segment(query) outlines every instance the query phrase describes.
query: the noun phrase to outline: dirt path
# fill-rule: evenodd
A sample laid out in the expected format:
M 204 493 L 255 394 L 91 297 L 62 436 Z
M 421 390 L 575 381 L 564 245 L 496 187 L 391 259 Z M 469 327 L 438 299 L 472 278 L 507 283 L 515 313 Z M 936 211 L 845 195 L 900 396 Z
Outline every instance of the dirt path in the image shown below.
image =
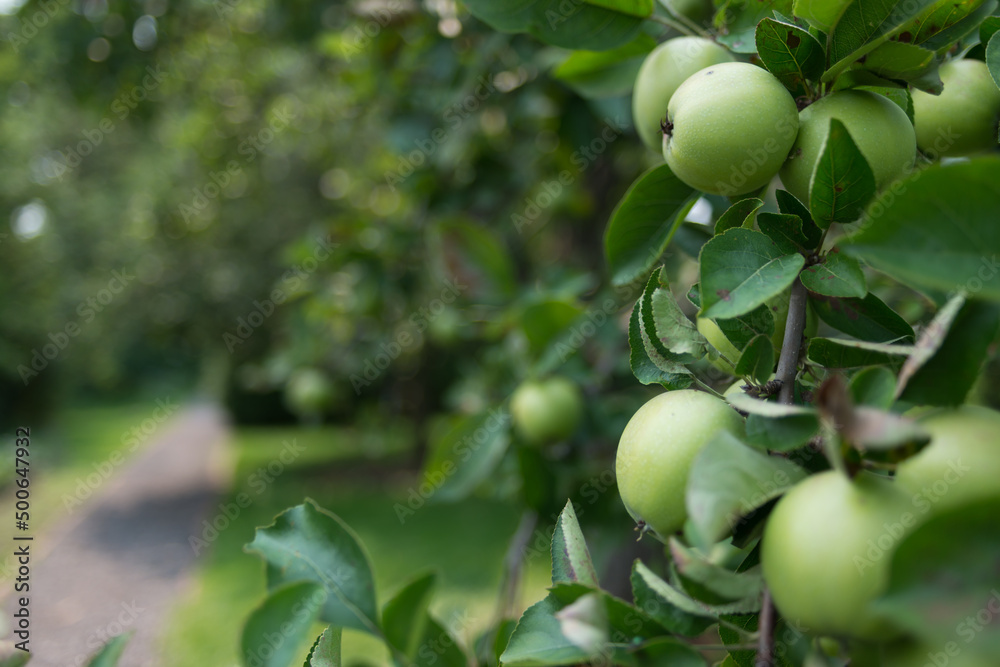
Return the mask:
M 43 557 L 31 563 L 31 667 L 78 667 L 109 637 L 128 630 L 134 633 L 120 663 L 120 667 L 154 667 L 159 664 L 158 641 L 172 603 L 184 589 L 195 556 L 187 540 L 209 516 L 226 484 L 225 446 L 228 428 L 219 409 L 205 405 L 194 405 L 181 411 L 156 439 L 112 478 L 70 524 L 58 525 L 35 539 L 31 549 Z M 13 608 L 13 600 L 6 601 L 8 611 Z

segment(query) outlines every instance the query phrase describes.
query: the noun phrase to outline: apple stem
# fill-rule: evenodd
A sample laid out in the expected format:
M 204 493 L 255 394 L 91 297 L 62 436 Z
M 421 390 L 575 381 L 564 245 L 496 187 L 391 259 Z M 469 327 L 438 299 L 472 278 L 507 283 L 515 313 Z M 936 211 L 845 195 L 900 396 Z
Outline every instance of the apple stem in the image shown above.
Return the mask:
M 794 388 L 806 319 L 807 295 L 807 290 L 797 277 L 791 289 L 788 314 L 783 342 L 776 373 L 776 379 L 782 383 L 779 395 L 779 402 L 783 404 L 792 404 L 794 397 Z

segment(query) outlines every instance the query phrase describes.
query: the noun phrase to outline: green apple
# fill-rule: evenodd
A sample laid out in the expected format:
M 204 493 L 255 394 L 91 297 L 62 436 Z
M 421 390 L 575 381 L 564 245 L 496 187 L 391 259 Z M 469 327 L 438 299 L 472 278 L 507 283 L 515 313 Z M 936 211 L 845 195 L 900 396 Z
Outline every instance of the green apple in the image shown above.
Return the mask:
M 583 412 L 583 401 L 579 388 L 569 379 L 558 375 L 541 381 L 526 381 L 517 388 L 511 398 L 510 410 L 514 428 L 527 443 L 537 445 L 560 441 L 569 437 L 577 427 Z
M 869 604 L 884 592 L 888 583 L 891 552 L 917 521 L 907 496 L 888 480 L 864 472 L 852 481 L 838 471 L 827 471 L 809 477 L 797 485 L 779 501 L 766 523 L 761 548 L 762 570 L 776 606 L 789 623 L 819 635 L 852 637 L 862 639 L 887 639 L 895 635 L 894 629 L 873 614 Z
M 633 119 L 636 130 L 643 142 L 650 148 L 658 152 L 662 151 L 663 137 L 661 125 L 666 116 L 668 104 L 675 91 L 688 77 L 705 67 L 733 60 L 729 51 L 713 41 L 698 37 L 679 37 L 666 41 L 655 48 L 645 59 L 639 70 L 635 83 L 632 100 Z
M 735 366 L 739 361 L 741 353 L 725 335 L 713 319 L 707 318 L 698 318 L 696 324 L 698 330 L 718 353 L 709 352 L 709 363 L 719 370 L 730 375 L 735 375 Z
M 810 25 L 824 32 L 829 32 L 831 27 L 836 24 L 844 10 L 850 4 L 850 0 L 796 0 L 793 6 L 793 12 L 795 16 L 805 19 Z
M 917 420 L 932 436 L 931 442 L 921 452 L 901 463 L 897 468 L 896 477 L 899 484 L 912 494 L 914 506 L 925 511 L 949 509 L 978 500 L 1000 497 L 1000 412 L 983 407 L 966 405 L 956 408 L 934 410 L 924 414 Z
M 998 144 L 998 122 L 1000 118 L 1000 89 L 991 76 L 987 64 L 978 60 L 965 59 L 949 61 L 938 69 L 945 91 L 936 96 L 916 89 L 912 90 L 915 129 L 918 147 L 929 155 L 951 157 L 964 156 L 996 148 Z
M 709 0 L 665 0 L 665 4 L 674 12 L 683 16 L 698 24 L 703 25 L 708 23 L 715 12 L 714 4 Z
M 687 517 L 685 497 L 690 468 L 697 453 L 717 432 L 743 433 L 743 419 L 727 403 L 706 393 L 690 390 L 677 390 L 656 396 L 641 407 L 627 424 L 622 434 L 616 456 L 616 473 L 619 492 L 626 509 L 637 522 L 642 521 L 663 539 L 682 528 Z
M 317 415 L 323 412 L 331 403 L 334 397 L 333 385 L 324 373 L 314 368 L 304 368 L 293 373 L 289 378 L 285 388 L 285 402 L 292 411 L 299 415 Z
M 718 64 L 698 71 L 681 84 L 669 101 L 663 144 L 664 156 L 669 167 L 679 179 L 695 189 L 711 194 L 730 196 L 748 193 L 767 185 L 785 160 L 795 140 L 799 121 L 796 104 L 788 90 L 772 75 L 762 68 L 745 63 L 732 62 Z
M 824 97 L 802 110 L 799 116 L 799 133 L 788 159 L 780 173 L 782 182 L 787 190 L 801 201 L 808 204 L 811 179 L 827 138 L 832 117 L 841 121 L 871 168 L 875 178 L 877 189 L 881 189 L 903 175 L 912 165 L 916 155 L 916 139 L 913 126 L 903 110 L 884 96 L 867 91 L 845 90 Z

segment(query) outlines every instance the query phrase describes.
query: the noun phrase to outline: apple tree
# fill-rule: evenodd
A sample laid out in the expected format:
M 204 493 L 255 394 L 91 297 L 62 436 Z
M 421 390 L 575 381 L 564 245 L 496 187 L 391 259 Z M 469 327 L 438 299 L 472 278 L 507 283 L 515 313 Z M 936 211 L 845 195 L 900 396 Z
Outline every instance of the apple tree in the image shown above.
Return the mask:
M 761 0 L 718 0 L 714 6 L 647 0 L 464 0 L 471 15 L 501 33 L 525 34 L 564 51 L 551 75 L 594 104 L 632 90 L 636 146 L 646 146 L 649 165 L 613 208 L 602 240 L 606 268 L 594 304 L 613 294 L 632 307 L 621 329 L 593 336 L 599 346 L 628 342 L 627 364 L 637 383 L 662 390 L 620 426 L 615 468 L 621 504 L 653 556 L 633 559 L 624 592 L 598 574 L 574 497 L 583 486 L 566 469 L 586 470 L 588 449 L 560 459 L 558 447 L 600 416 L 586 413 L 577 386 L 561 377 L 569 343 L 559 337 L 588 313 L 549 302 L 521 308 L 535 367 L 509 401 L 513 425 L 488 410 L 447 423 L 425 463 L 425 478 L 445 480 L 438 497 L 462 498 L 479 485 L 513 477 L 528 518 L 558 507 L 551 531 L 552 587 L 518 618 L 511 599 L 525 545 L 515 539 L 496 620 L 468 647 L 429 612 L 435 576 L 419 576 L 379 606 L 369 557 L 349 526 L 311 501 L 287 509 L 246 547 L 266 563 L 268 596 L 246 621 L 241 651 L 246 665 L 338 665 L 344 627 L 378 636 L 398 665 L 757 665 L 993 665 L 1000 659 L 998 568 L 1000 564 L 1000 414 L 972 402 L 1000 328 L 998 119 L 1000 115 L 1000 23 L 997 0 Z M 605 357 L 577 357 L 572 362 L 603 373 Z M 601 321 L 619 322 L 614 298 Z M 489 245 L 464 229 L 470 248 Z

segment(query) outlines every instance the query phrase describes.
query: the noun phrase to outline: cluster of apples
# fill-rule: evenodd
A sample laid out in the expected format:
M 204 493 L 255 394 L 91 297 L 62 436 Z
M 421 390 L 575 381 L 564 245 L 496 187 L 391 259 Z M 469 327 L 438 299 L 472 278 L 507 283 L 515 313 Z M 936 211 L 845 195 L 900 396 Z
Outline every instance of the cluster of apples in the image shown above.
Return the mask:
M 1000 456 L 1000 412 L 975 405 L 925 411 L 917 419 L 932 437 L 929 446 L 897 466 L 894 478 L 864 472 L 852 479 L 835 470 L 813 474 L 792 488 L 777 504 L 768 518 L 761 544 L 761 567 L 775 604 L 785 618 L 819 636 L 877 640 L 891 639 L 898 633 L 872 613 L 871 604 L 887 588 L 892 550 L 914 527 L 935 514 L 979 500 L 1000 497 Z M 702 448 L 722 430 L 739 436 L 743 430 L 743 419 L 724 401 L 701 391 L 681 390 L 657 395 L 636 412 L 622 434 L 616 458 L 616 472 L 621 499 L 631 516 L 664 539 L 682 529 L 688 517 L 685 496 L 692 463 Z M 871 555 L 872 544 L 884 549 L 876 558 Z
M 936 157 L 962 156 L 997 147 L 1000 112 L 1000 90 L 992 79 L 986 64 L 977 60 L 953 60 L 939 68 L 945 92 L 936 96 L 917 90 L 912 91 L 914 124 L 903 109 L 883 95 L 864 90 L 840 90 L 820 98 L 801 110 L 782 83 L 762 67 L 735 61 L 728 50 L 711 40 L 698 37 L 681 37 L 665 41 L 647 56 L 637 76 L 633 96 L 633 119 L 639 136 L 651 149 L 660 150 L 674 174 L 689 186 L 706 193 L 729 196 L 742 195 L 765 187 L 778 173 L 785 188 L 803 202 L 808 202 L 810 182 L 833 119 L 841 120 L 871 168 L 879 190 L 904 174 L 913 164 L 918 149 Z

